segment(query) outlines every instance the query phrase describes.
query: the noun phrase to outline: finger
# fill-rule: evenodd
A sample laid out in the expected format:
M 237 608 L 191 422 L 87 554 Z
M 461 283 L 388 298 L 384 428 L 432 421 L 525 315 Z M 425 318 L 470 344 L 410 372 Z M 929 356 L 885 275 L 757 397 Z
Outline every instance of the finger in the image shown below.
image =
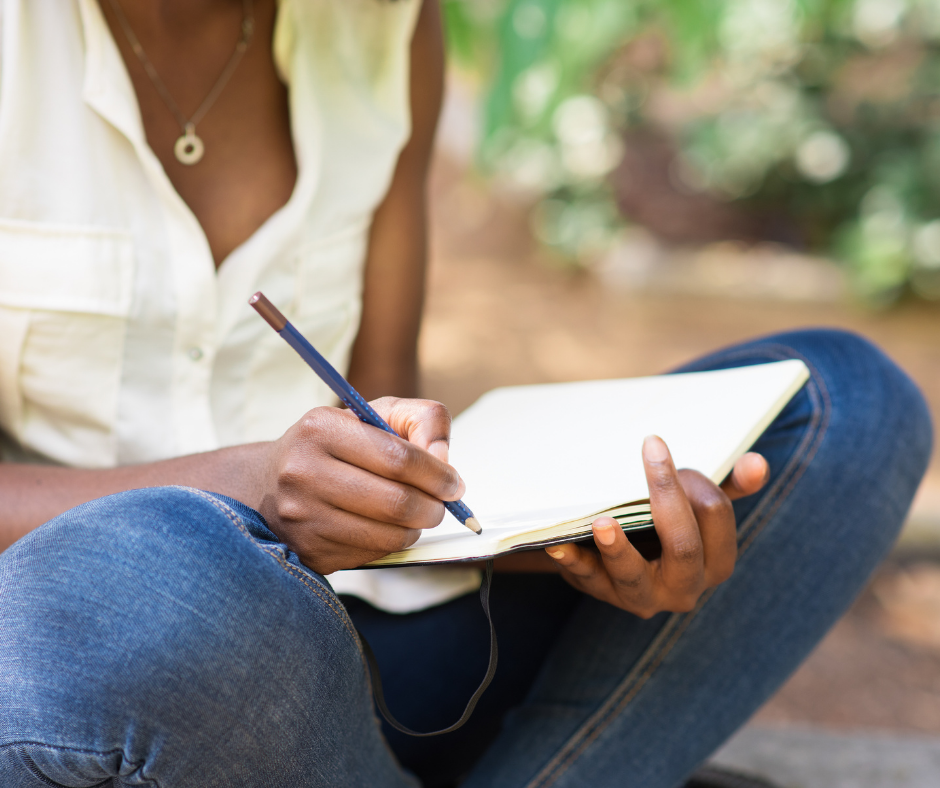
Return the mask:
M 361 422 L 351 413 L 329 408 L 319 408 L 308 412 L 300 426 L 311 447 L 321 447 L 331 456 L 343 462 L 363 469 L 383 478 L 404 483 L 418 489 L 439 500 L 457 500 L 465 493 L 465 485 L 453 468 L 418 446 L 402 438 Z
M 316 480 L 317 492 L 320 499 L 339 510 L 360 515 L 371 521 L 402 526 L 411 529 L 423 529 L 435 527 L 442 521 L 445 511 L 443 503 L 438 499 L 410 485 L 388 479 L 356 466 L 334 460 L 321 468 Z
M 545 551 L 568 581 L 578 589 L 601 599 L 609 599 L 613 597 L 613 592 L 608 578 L 598 555 L 575 544 L 562 544 L 546 547 Z
M 283 538 L 304 564 L 322 574 L 326 574 L 343 569 L 355 568 L 410 546 L 418 539 L 419 531 L 374 521 L 356 514 L 335 510 L 326 517 L 321 510 L 316 531 L 312 529 L 309 522 L 288 522 Z
M 768 462 L 761 454 L 750 452 L 741 457 L 736 463 L 732 471 L 722 484 L 721 488 L 732 501 L 756 493 L 766 484 L 770 476 L 770 468 Z
M 448 463 L 451 416 L 446 406 L 436 401 L 413 399 L 403 399 L 387 397 L 373 403 L 386 410 L 390 426 L 403 438 L 426 450 L 443 463 Z
M 451 424 L 452 419 L 448 409 L 441 403 L 429 400 L 389 398 L 378 399 L 373 405 L 378 409 L 383 409 L 389 425 L 403 438 L 430 452 L 441 461 L 446 463 L 449 445 Z
M 430 444 L 426 449 L 441 462 L 447 463 L 449 455 L 449 446 L 445 441 L 438 439 Z
M 658 436 L 650 435 L 643 442 L 643 459 L 650 495 L 650 504 L 654 526 L 662 544 L 662 556 L 660 560 L 660 570 L 667 591 L 672 594 L 694 594 L 702 589 L 704 582 L 703 548 L 696 519 L 684 492 L 667 446 Z
M 732 575 L 737 555 L 737 539 L 733 507 L 727 495 L 709 479 L 697 471 L 681 470 L 678 474 L 697 521 L 703 548 L 704 576 L 705 585 L 709 587 L 722 583 Z
M 594 521 L 592 528 L 596 544 L 603 564 L 614 588 L 621 598 L 636 605 L 644 605 L 650 597 L 652 581 L 651 566 L 628 540 L 619 523 L 613 517 L 601 517 Z
M 375 521 L 357 514 L 348 512 L 336 512 L 329 528 L 320 532 L 321 537 L 342 547 L 344 551 L 355 552 L 359 561 L 358 565 L 393 552 L 397 552 L 413 545 L 421 533 L 413 529 Z

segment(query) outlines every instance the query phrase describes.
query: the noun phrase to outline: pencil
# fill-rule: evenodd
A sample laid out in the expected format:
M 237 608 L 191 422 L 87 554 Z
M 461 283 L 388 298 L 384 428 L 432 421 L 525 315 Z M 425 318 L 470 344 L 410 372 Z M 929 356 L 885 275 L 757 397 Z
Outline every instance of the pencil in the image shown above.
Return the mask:
M 261 292 L 257 292 L 249 299 L 249 303 L 265 320 L 303 359 L 358 418 L 362 421 L 396 436 L 398 435 L 345 379 L 286 318 Z M 470 509 L 462 501 L 443 501 L 445 507 L 463 525 L 478 535 L 482 533 L 482 528 Z

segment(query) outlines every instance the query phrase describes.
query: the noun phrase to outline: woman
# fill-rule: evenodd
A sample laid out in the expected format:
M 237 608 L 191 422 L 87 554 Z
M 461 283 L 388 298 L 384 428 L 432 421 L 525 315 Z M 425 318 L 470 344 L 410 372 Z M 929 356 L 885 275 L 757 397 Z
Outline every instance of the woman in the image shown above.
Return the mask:
M 502 660 L 495 680 L 465 728 L 437 739 L 413 739 L 377 725 L 356 627 L 375 647 L 393 712 L 412 729 L 440 729 L 457 717 L 485 667 L 488 645 L 470 571 L 388 575 L 365 588 L 351 575 L 332 575 L 345 607 L 324 577 L 407 545 L 444 516 L 440 501 L 461 498 L 465 485 L 446 461 L 450 416 L 435 402 L 385 397 L 375 405 L 406 440 L 377 433 L 333 406 L 326 390 L 244 303 L 253 290 L 263 289 L 367 397 L 416 395 L 416 348 L 426 254 L 425 181 L 442 91 L 443 57 L 439 13 L 435 0 L 148 0 L 3 0 L 0 99 L 0 420 L 0 525 L 6 550 L 0 557 L 0 771 L 4 785 L 319 786 L 463 784 L 467 786 L 628 785 L 669 788 L 679 783 L 781 683 L 847 606 L 896 534 L 927 462 L 931 432 L 923 400 L 908 379 L 878 351 L 856 337 L 825 331 L 794 333 L 722 351 L 689 367 L 703 370 L 798 356 L 810 364 L 812 379 L 720 489 L 693 471 L 676 472 L 663 441 L 650 437 L 643 448 L 663 557 L 646 562 L 607 518 L 594 523 L 596 552 L 571 545 L 504 563 L 492 595 Z

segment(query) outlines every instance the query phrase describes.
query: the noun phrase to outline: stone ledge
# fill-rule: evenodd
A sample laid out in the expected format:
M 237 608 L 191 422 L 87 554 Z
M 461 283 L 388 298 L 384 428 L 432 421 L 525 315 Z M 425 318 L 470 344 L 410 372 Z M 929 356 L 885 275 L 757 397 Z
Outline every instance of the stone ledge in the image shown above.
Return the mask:
M 783 788 L 937 788 L 940 784 L 940 738 L 873 732 L 840 732 L 808 727 L 776 727 L 751 725 L 744 728 L 713 756 L 711 764 L 762 777 Z

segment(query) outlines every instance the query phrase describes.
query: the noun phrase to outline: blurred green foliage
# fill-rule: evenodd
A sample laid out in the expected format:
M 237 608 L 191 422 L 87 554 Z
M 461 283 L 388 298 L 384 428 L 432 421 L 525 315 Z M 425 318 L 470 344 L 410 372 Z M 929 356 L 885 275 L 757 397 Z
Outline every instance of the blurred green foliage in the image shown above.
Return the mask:
M 635 129 L 649 130 L 668 142 L 674 154 L 670 174 L 678 193 L 693 193 L 745 212 L 777 213 L 792 225 L 795 243 L 844 259 L 863 298 L 886 305 L 910 289 L 923 298 L 940 299 L 940 0 L 444 0 L 450 52 L 462 68 L 478 76 L 485 88 L 480 153 L 482 165 L 541 197 L 533 222 L 540 239 L 576 260 L 610 244 L 623 222 L 614 199 L 618 165 Z

